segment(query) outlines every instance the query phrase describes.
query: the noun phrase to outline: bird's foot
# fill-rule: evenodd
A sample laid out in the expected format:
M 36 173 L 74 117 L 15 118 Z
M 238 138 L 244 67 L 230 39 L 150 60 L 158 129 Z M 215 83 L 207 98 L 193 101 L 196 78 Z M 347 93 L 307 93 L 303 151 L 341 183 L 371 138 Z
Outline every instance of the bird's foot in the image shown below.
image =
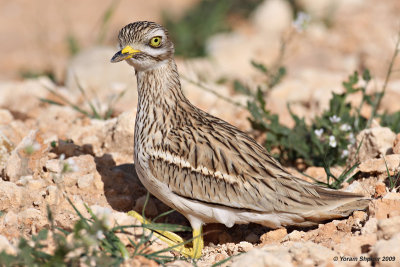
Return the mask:
M 193 234 L 192 247 L 188 247 L 188 242 L 184 240 L 178 235 L 172 232 L 168 231 L 158 230 L 154 231 L 154 235 L 158 237 L 158 238 L 166 243 L 174 250 L 179 252 L 185 256 L 190 258 L 197 259 L 201 257 L 202 250 L 204 246 L 204 243 L 202 233 L 202 229 L 201 227 L 198 229 L 193 229 Z M 135 211 L 129 211 L 128 215 L 133 217 L 140 221 L 143 224 L 151 224 L 151 221 L 144 218 L 138 213 Z

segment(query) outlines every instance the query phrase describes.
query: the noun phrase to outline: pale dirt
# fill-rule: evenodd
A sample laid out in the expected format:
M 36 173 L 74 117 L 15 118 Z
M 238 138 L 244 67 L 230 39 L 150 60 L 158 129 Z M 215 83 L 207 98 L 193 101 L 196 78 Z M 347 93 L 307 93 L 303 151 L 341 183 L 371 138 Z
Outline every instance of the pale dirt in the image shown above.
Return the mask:
M 109 2 L 85 1 L 77 6 L 77 1 L 19 1 L 0 1 L 0 24 L 1 40 L 0 87 L 0 210 L 4 213 L 0 218 L 0 248 L 13 252 L 21 235 L 28 237 L 49 226 L 46 215 L 46 205 L 51 206 L 57 227 L 71 229 L 77 216 L 63 194 L 71 198 L 80 211 L 86 215 L 84 202 L 100 213 L 106 208 L 110 208 L 112 220 L 122 224 L 136 222 L 123 213 L 133 209 L 141 212 L 146 192 L 133 170 L 133 135 L 136 104 L 135 86 L 130 83 L 134 75 L 127 76 L 123 83 L 128 84 L 130 91 L 116 107 L 112 119 L 104 121 L 90 119 L 70 108 L 44 104 L 38 98 L 54 98 L 46 88 L 53 88 L 73 102 L 83 105 L 84 101 L 76 89 L 54 85 L 46 78 L 16 81 L 20 68 L 38 71 L 53 68 L 59 77 L 65 76 L 69 56 L 65 44 L 65 36 L 72 30 L 86 47 L 91 47 L 95 38 L 99 18 Z M 396 263 L 379 261 L 375 266 L 394 266 L 400 264 L 400 256 L 392 253 L 399 251 L 400 211 L 400 195 L 397 190 L 390 191 L 382 158 L 384 154 L 391 174 L 398 172 L 400 164 L 399 135 L 377 127 L 359 159 L 363 161 L 359 169 L 362 174 L 358 180 L 343 187 L 374 198 L 366 211 L 358 211 L 347 219 L 331 221 L 309 229 L 293 228 L 272 230 L 258 225 L 236 225 L 230 229 L 218 224 L 205 226 L 205 248 L 197 266 L 207 266 L 233 255 L 245 252 L 227 264 L 234 266 L 371 266 L 370 262 L 360 261 L 360 257 L 396 256 Z M 367 66 L 376 74 L 371 90 L 382 85 L 385 67 L 392 54 L 396 32 L 396 16 L 400 11 L 399 1 L 384 2 L 371 0 L 360 3 L 354 0 L 338 6 L 331 29 L 313 22 L 308 31 L 296 36 L 290 47 L 289 75 L 271 95 L 268 104 L 288 124 L 293 123 L 288 119 L 285 102 L 293 101 L 295 111 L 308 116 L 318 113 L 326 106 L 332 90 L 341 91 L 341 83 L 351 71 Z M 261 51 L 260 61 L 266 62 L 278 52 L 279 34 L 263 32 L 257 22 L 251 21 L 239 24 L 234 34 L 218 37 L 209 48 L 214 60 L 178 60 L 178 68 L 184 76 L 199 79 L 199 74 L 205 74 L 207 86 L 236 101 L 245 103 L 246 99 L 233 93 L 232 86 L 215 84 L 218 76 L 233 77 L 246 74 L 244 80 L 260 80 L 260 74 L 246 67 L 257 51 Z M 115 36 L 121 26 L 134 20 L 144 19 L 160 21 L 160 10 L 166 8 L 179 15 L 190 4 L 185 1 L 134 1 L 122 0 L 108 31 L 107 43 L 115 45 Z M 253 134 L 246 119 L 249 113 L 185 81 L 184 90 L 189 99 L 197 106 L 236 125 L 243 130 Z M 389 84 L 383 107 L 392 111 L 400 109 L 400 76 L 396 72 Z M 152 196 L 145 211 L 150 218 L 170 209 Z M 74 171 L 60 176 L 61 154 L 77 166 Z M 237 54 L 226 55 L 217 47 L 231 46 L 236 51 L 249 51 L 249 58 L 243 59 Z M 132 266 L 157 266 L 154 262 L 139 257 L 129 262 Z M 305 172 L 320 180 L 324 179 L 323 168 L 311 167 Z M 176 213 L 167 218 L 168 222 L 189 225 L 184 217 Z M 110 93 L 105 89 L 97 91 L 97 97 L 106 100 Z M 32 154 L 26 154 L 26 147 L 33 143 L 36 149 Z M 102 80 L 107 74 L 96 70 L 95 76 Z M 108 64 L 108 51 L 98 64 Z M 155 250 L 166 246 L 162 242 L 151 246 Z M 176 261 L 174 266 L 192 266 L 188 263 Z M 50 146 L 51 141 L 60 141 L 57 149 Z M 264 35 L 272 39 L 271 43 L 265 42 Z M 356 256 L 359 261 L 351 261 Z

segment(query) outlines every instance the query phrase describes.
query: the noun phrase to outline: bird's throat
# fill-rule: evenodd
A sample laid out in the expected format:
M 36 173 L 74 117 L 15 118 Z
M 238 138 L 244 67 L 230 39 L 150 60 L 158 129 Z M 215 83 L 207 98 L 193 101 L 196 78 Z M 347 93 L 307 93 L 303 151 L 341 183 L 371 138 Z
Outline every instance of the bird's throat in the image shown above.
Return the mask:
M 136 72 L 139 102 L 138 100 L 139 107 L 138 108 L 149 105 L 155 105 L 159 107 L 166 105 L 170 108 L 173 108 L 182 101 L 187 101 L 183 94 L 176 65 L 172 58 L 163 64 L 159 64 L 157 67 L 150 69 Z

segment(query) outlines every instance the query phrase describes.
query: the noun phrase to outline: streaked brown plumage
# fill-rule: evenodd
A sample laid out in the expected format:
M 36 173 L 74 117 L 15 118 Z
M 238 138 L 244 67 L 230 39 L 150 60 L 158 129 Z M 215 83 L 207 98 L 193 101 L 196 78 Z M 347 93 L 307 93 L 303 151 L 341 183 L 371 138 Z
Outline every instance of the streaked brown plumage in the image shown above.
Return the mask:
M 173 57 L 174 49 L 167 32 L 162 26 L 151 22 L 136 22 L 126 26 L 120 31 L 119 38 L 121 50 L 113 57 L 112 62 L 124 60 L 135 67 L 138 86 L 139 101 L 135 129 L 135 163 L 137 172 L 142 182 L 148 190 L 166 204 L 180 212 L 187 217 L 194 229 L 200 229 L 204 223 L 219 222 L 231 227 L 233 224 L 254 222 L 273 228 L 289 225 L 307 226 L 324 220 L 348 216 L 352 211 L 365 208 L 368 202 L 363 196 L 329 189 L 306 182 L 293 176 L 286 170 L 261 146 L 253 139 L 232 125 L 201 110 L 192 105 L 183 94 L 176 66 Z

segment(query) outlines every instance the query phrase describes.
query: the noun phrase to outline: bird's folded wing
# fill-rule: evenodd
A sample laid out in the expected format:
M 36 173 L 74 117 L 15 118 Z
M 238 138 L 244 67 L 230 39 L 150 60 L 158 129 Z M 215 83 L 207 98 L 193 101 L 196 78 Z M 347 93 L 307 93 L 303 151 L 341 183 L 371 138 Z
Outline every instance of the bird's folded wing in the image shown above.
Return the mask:
M 251 210 L 260 212 L 289 211 L 294 208 L 298 211 L 305 211 L 319 207 L 329 206 L 331 201 L 338 201 L 342 198 L 354 198 L 359 197 L 352 194 L 322 188 L 294 177 L 290 174 L 274 159 L 269 155 L 267 151 L 244 133 L 227 123 L 214 117 L 209 117 L 207 121 L 203 119 L 200 123 L 192 122 L 191 126 L 186 126 L 170 131 L 159 150 L 155 150 L 150 155 L 149 167 L 155 177 L 169 186 L 174 193 L 186 198 L 215 205 L 220 205 L 234 208 Z

